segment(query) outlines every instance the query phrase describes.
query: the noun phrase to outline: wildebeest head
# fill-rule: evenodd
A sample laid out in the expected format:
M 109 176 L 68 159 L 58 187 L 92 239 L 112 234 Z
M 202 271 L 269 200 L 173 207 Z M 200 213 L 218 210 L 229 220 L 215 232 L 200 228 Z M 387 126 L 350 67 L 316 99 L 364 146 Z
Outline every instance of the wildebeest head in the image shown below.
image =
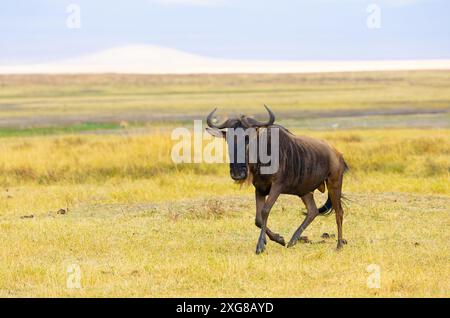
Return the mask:
M 220 124 L 215 124 L 213 121 L 215 111 L 216 112 L 217 108 L 212 111 L 208 116 L 206 121 L 209 128 L 205 129 L 213 136 L 218 137 L 225 138 L 227 142 L 230 161 L 230 175 L 233 180 L 237 181 L 241 181 L 246 179 L 248 175 L 248 157 L 247 148 L 252 132 L 261 127 L 266 127 L 272 125 L 275 120 L 275 116 L 271 110 L 265 105 L 264 106 L 269 114 L 269 121 L 262 122 L 250 117 L 242 115 L 237 118 L 230 118 Z

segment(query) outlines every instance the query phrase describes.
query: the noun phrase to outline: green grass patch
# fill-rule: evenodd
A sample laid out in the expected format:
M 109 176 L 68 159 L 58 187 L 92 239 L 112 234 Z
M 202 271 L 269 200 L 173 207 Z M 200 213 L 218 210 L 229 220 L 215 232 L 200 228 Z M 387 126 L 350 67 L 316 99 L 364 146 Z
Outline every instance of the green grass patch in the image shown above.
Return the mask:
M 69 134 L 73 134 L 82 132 L 86 132 L 102 130 L 109 130 L 122 129 L 122 126 L 118 123 L 93 123 L 88 122 L 66 126 L 38 127 L 21 129 L 19 128 L 0 128 L 0 138 L 5 137 L 17 137 L 40 136 L 50 135 Z

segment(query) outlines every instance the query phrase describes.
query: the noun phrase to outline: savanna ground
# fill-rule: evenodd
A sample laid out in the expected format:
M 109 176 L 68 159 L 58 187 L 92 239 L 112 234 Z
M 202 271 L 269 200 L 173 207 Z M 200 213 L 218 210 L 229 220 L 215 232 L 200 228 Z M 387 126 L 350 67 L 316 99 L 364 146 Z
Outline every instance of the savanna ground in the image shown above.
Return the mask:
M 0 281 L 0 296 L 91 296 L 198 297 L 209 296 L 288 297 L 331 296 L 450 297 L 449 259 L 450 184 L 450 72 L 437 72 L 394 72 L 294 75 L 139 76 L 127 75 L 69 76 L 0 76 Z M 227 164 L 173 164 L 170 155 L 174 142 L 170 138 L 171 129 L 180 126 L 192 128 L 194 119 L 202 119 L 216 105 L 221 114 L 245 113 L 264 116 L 262 103 L 272 106 L 281 123 L 294 132 L 326 139 L 342 151 L 351 169 L 344 181 L 345 194 L 344 237 L 349 242 L 340 253 L 335 250 L 335 215 L 317 218 L 305 232 L 312 243 L 299 244 L 289 250 L 269 241 L 264 255 L 254 255 L 259 230 L 254 225 L 253 188 L 236 186 L 229 178 Z M 302 220 L 304 208 L 299 198 L 284 196 L 275 206 L 269 218 L 271 227 L 289 239 Z M 380 268 L 380 288 L 368 288 L 375 277 L 371 270 Z M 79 268 L 81 288 L 73 288 L 73 275 Z M 316 194 L 318 205 L 324 201 L 324 195 Z M 332 238 L 322 238 L 322 233 L 329 233 Z

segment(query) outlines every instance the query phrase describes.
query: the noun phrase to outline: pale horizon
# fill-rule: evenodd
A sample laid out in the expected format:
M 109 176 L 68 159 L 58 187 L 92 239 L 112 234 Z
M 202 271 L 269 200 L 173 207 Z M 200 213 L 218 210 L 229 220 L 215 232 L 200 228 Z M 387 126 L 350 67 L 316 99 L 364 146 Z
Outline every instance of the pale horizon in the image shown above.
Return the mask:
M 142 44 L 124 46 L 107 49 L 73 58 L 57 60 L 46 63 L 34 63 L 11 65 L 0 65 L 0 74 L 54 74 L 123 73 L 146 74 L 174 74 L 233 73 L 305 73 L 338 72 L 377 71 L 412 70 L 450 70 L 450 59 L 418 60 L 350 60 L 344 61 L 340 60 L 304 60 L 294 61 L 254 60 L 220 59 L 197 55 L 170 48 Z

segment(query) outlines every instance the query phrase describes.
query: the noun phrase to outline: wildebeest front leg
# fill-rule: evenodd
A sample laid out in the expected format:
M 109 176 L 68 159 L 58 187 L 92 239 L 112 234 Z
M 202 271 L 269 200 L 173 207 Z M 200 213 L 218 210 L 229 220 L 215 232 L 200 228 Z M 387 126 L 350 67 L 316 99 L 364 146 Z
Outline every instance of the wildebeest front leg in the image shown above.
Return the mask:
M 256 207 L 256 211 L 255 224 L 257 227 L 261 229 L 262 225 L 262 219 L 261 212 L 264 206 L 266 199 L 265 201 L 265 196 L 261 194 L 258 190 L 255 190 Z M 285 241 L 283 237 L 277 233 L 272 232 L 266 225 L 266 233 L 270 239 L 271 240 L 276 242 L 284 246 L 285 246 Z
M 256 254 L 259 254 L 264 250 L 266 242 L 266 238 L 265 237 L 267 229 L 267 222 L 270 211 L 280 194 L 280 192 L 277 188 L 273 187 L 272 188 L 268 196 L 268 197 L 261 210 L 261 220 L 262 220 L 260 236 L 259 237 L 256 250 Z
M 307 215 L 305 219 L 300 226 L 296 231 L 289 242 L 287 246 L 287 247 L 291 247 L 295 245 L 299 239 L 302 233 L 307 227 L 315 218 L 319 213 L 317 207 L 315 203 L 314 198 L 312 193 L 309 193 L 301 197 L 302 200 L 307 208 Z

